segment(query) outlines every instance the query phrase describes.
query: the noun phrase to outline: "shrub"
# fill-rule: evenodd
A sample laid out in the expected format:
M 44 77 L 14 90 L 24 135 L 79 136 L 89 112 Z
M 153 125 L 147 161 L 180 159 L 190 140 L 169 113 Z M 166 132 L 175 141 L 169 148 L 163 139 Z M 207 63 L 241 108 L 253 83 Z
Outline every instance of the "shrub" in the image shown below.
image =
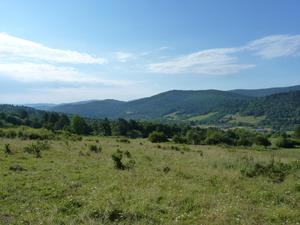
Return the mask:
M 163 172 L 166 173 L 170 172 L 171 169 L 169 169 L 171 168 L 167 166 L 163 168 Z
M 281 138 L 277 139 L 276 144 L 277 147 L 282 148 L 292 148 L 294 147 L 294 143 L 289 139 L 285 137 L 279 137 Z
M 124 164 L 126 169 L 129 170 L 134 168 L 135 164 L 135 160 L 131 159 L 130 159 Z
M 114 165 L 116 169 L 123 170 L 125 169 L 125 165 L 123 164 L 121 160 L 122 160 L 123 156 L 123 152 L 119 150 L 116 150 L 118 151 L 112 154 L 112 158 L 114 162 Z
M 186 144 L 187 143 L 187 139 L 184 137 L 178 135 L 174 135 L 172 138 L 173 142 L 179 144 Z
M 162 132 L 155 131 L 153 132 L 149 135 L 149 140 L 153 143 L 167 142 L 168 140 L 168 139 L 164 133 Z
M 127 136 L 130 138 L 134 138 L 133 139 L 142 137 L 142 133 L 138 130 L 132 130 L 127 132 Z
M 171 149 L 176 151 L 180 151 L 180 148 L 177 146 L 173 146 L 172 144 Z
M 44 142 L 38 141 L 35 143 L 33 143 L 29 145 L 24 147 L 24 151 L 30 154 L 34 154 L 36 157 L 37 158 L 41 158 L 41 151 L 46 150 L 48 150 L 50 147 L 48 143 L 49 142 Z
M 128 151 L 127 150 L 124 154 L 127 156 L 125 157 L 131 158 L 131 153 Z
M 9 138 L 13 138 L 11 139 L 16 138 L 17 134 L 16 131 L 12 130 L 10 130 L 6 133 L 6 137 Z
M 9 168 L 9 170 L 17 172 L 24 171 L 27 169 L 24 169 L 21 165 L 17 164 L 13 164 L 15 165 L 11 165 Z
M 268 140 L 269 139 L 263 136 L 259 135 L 255 138 L 255 143 L 256 145 L 260 145 L 266 147 L 267 147 L 271 145 L 271 142 Z
M 5 144 L 4 151 L 5 154 L 12 154 L 12 151 L 9 144 Z
M 100 153 L 102 150 L 101 146 L 91 145 L 89 145 L 89 149 L 91 152 Z
M 229 131 L 227 132 L 221 131 L 223 130 L 210 129 L 207 134 L 207 136 L 205 140 L 205 143 L 209 145 L 216 144 L 221 144 L 234 145 L 235 143 L 235 142 L 232 136 L 233 132 L 230 133 Z
M 60 209 L 61 212 L 68 215 L 73 214 L 75 214 L 79 208 L 81 208 L 83 205 L 84 204 L 80 201 L 75 199 L 71 199 L 70 201 L 65 202 L 63 206 Z
M 273 160 L 267 163 L 255 162 L 253 160 L 247 160 L 245 165 L 244 166 L 241 170 L 241 174 L 248 177 L 265 176 L 270 178 L 273 182 L 278 183 L 283 182 L 286 176 L 292 171 L 293 167 L 289 164 L 284 163 L 280 162 L 276 162 Z
M 120 138 L 122 139 L 118 139 L 117 142 L 124 143 L 128 143 L 129 145 L 130 142 L 131 141 L 126 138 Z
M 206 137 L 206 130 L 202 129 L 200 130 L 192 129 L 187 132 L 186 137 L 187 143 L 195 145 L 202 144 L 204 141 Z
M 128 170 L 134 168 L 135 164 L 135 160 L 132 159 L 131 157 L 132 157 L 129 151 L 126 151 L 124 154 L 122 151 L 118 150 L 113 154 L 112 153 L 112 158 L 114 162 L 114 165 L 116 169 L 123 170 L 127 169 Z M 122 162 L 123 156 L 124 155 L 128 158 L 124 160 L 126 161 L 124 162 Z

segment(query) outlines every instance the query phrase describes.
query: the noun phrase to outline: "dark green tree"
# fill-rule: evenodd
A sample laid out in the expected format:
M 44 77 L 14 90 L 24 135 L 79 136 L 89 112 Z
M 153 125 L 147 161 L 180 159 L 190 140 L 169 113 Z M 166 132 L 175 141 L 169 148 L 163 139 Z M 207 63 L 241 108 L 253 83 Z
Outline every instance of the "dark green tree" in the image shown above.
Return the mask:
M 268 139 L 267 137 L 260 135 L 258 135 L 255 139 L 255 144 L 260 145 L 266 147 L 270 146 L 271 144 L 271 143 Z
M 100 132 L 101 133 L 105 136 L 110 136 L 112 135 L 112 131 L 110 122 L 106 117 L 104 120 L 100 122 L 99 126 Z
M 60 130 L 70 125 L 70 121 L 69 117 L 64 114 L 60 115 L 60 116 L 58 120 L 55 124 L 54 129 L 59 130 Z
M 168 140 L 167 136 L 162 132 L 156 131 L 152 132 L 149 136 L 149 140 L 154 143 L 165 142 L 169 141 Z
M 300 125 L 298 125 L 295 130 L 294 136 L 297 138 L 300 138 Z
M 73 116 L 73 117 L 71 121 L 71 130 L 75 133 L 81 135 L 85 135 L 89 134 L 91 130 L 87 124 L 84 119 L 77 115 Z

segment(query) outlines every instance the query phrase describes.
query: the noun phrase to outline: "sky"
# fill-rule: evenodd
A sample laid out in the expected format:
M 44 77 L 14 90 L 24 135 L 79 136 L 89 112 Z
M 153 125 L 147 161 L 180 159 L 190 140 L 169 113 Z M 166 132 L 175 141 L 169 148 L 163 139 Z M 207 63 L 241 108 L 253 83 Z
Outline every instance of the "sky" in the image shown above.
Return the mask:
M 20 104 L 37 103 L 61 103 L 97 99 L 107 99 L 130 100 L 149 96 L 169 90 L 197 90 L 212 89 L 227 90 L 245 88 L 249 89 L 298 85 L 300 81 L 300 1 L 296 0 L 180 0 L 53 0 L 46 1 L 31 0 L 0 0 L 0 103 Z

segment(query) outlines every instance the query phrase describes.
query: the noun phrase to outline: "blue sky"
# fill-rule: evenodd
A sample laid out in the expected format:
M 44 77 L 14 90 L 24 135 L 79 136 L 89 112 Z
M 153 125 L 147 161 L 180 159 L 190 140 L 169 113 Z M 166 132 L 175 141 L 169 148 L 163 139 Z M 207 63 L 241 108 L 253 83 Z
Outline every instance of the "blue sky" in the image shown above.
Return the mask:
M 56 103 L 77 101 L 91 99 L 104 99 L 111 98 L 123 100 L 129 100 L 147 96 L 173 89 L 217 89 L 226 90 L 240 88 L 257 88 L 294 85 L 300 84 L 300 2 L 296 0 L 230 0 L 226 1 L 222 0 L 125 0 L 79 1 L 53 0 L 49 1 L 17 0 L 0 1 L 0 103 L 28 103 L 47 102 Z

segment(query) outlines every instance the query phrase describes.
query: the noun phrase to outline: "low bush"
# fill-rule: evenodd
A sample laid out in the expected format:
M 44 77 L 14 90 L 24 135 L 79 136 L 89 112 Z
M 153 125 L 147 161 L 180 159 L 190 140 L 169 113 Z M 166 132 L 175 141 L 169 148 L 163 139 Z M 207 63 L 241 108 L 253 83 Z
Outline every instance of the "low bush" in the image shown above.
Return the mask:
M 285 137 L 281 137 L 277 139 L 276 143 L 275 143 L 277 147 L 282 148 L 293 148 L 294 146 L 294 142 L 291 140 Z
M 163 168 L 163 172 L 165 173 L 169 173 L 171 169 L 169 169 L 171 168 L 167 166 Z
M 123 164 L 121 160 L 122 160 L 123 156 L 123 152 L 119 150 L 116 151 L 118 152 L 113 153 L 112 156 L 112 160 L 114 161 L 114 165 L 116 169 L 123 170 L 125 169 L 125 165 Z
M 241 170 L 241 174 L 245 176 L 250 177 L 264 176 L 269 178 L 275 183 L 279 183 L 284 181 L 285 177 L 293 171 L 298 170 L 300 169 L 300 163 L 295 162 L 290 164 L 279 162 L 272 160 L 271 161 L 266 163 L 264 162 L 256 162 L 255 163 L 253 159 L 246 159 L 242 169 Z
M 149 140 L 153 143 L 167 142 L 168 140 L 168 139 L 164 133 L 156 131 L 152 132 L 149 136 Z
M 266 147 L 271 146 L 271 142 L 267 139 L 269 138 L 263 137 L 265 136 L 258 135 L 255 139 L 254 141 L 256 145 L 263 146 L 266 148 Z
M 4 149 L 4 153 L 7 154 L 12 154 L 12 151 L 9 144 L 5 144 Z
M 118 139 L 117 142 L 124 143 L 128 143 L 129 145 L 130 141 L 130 140 L 126 138 L 120 138 L 122 139 Z
M 123 170 L 128 169 L 126 170 L 133 169 L 135 165 L 135 160 L 132 159 L 131 157 L 132 157 L 129 151 L 123 152 L 122 151 L 118 149 L 113 155 L 112 153 L 112 160 L 113 158 L 115 168 L 119 170 Z M 124 159 L 123 155 L 124 156 L 125 154 L 126 158 Z
M 17 172 L 25 171 L 26 169 L 22 167 L 22 166 L 18 164 L 13 164 L 15 165 L 11 165 L 9 168 L 9 170 Z
M 34 154 L 36 157 L 37 158 L 41 158 L 41 151 L 48 150 L 50 149 L 50 146 L 48 142 L 44 141 L 45 142 L 38 141 L 35 143 L 33 143 L 29 145 L 24 147 L 24 151 L 30 154 Z
M 102 151 L 102 147 L 101 146 L 93 145 L 89 145 L 89 150 L 92 152 L 96 153 L 100 153 Z
M 173 142 L 179 144 L 186 144 L 187 142 L 187 138 L 177 135 L 174 135 L 172 138 Z

